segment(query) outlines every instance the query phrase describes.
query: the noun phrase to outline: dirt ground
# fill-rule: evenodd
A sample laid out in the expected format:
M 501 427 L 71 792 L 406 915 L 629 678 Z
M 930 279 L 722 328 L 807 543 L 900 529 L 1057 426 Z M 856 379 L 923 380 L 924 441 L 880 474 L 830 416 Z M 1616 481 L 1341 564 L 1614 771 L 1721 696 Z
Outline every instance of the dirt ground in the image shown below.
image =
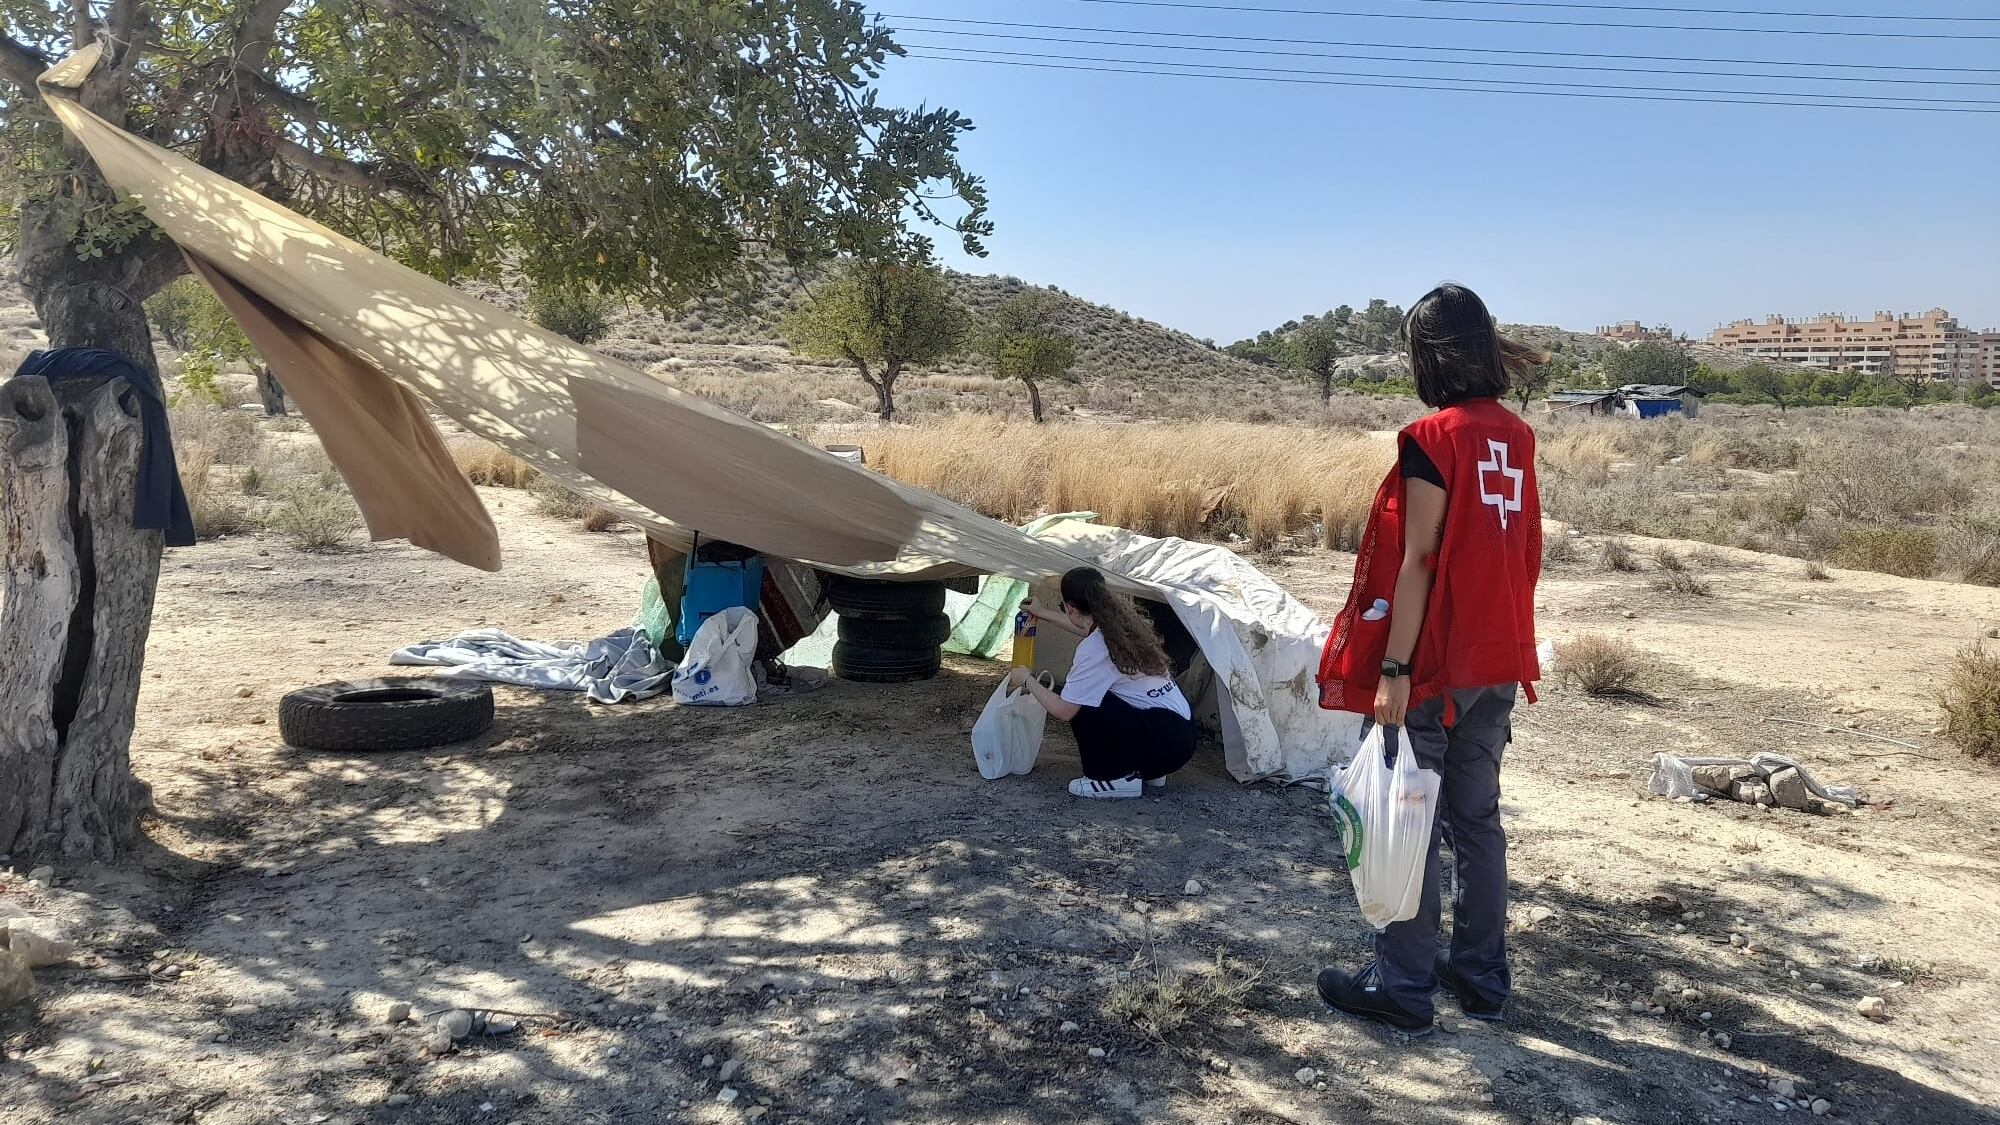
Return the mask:
M 1141 802 L 1084 805 L 1063 794 L 1076 754 L 1054 723 L 1035 774 L 990 784 L 974 773 L 966 736 L 996 669 L 954 660 L 938 682 L 896 687 L 848 685 L 739 712 L 682 711 L 660 701 L 602 709 L 573 698 L 500 688 L 501 718 L 482 740 L 433 752 L 345 756 L 285 750 L 275 734 L 278 696 L 301 684 L 381 674 L 394 647 L 487 623 L 540 639 L 578 639 L 624 624 L 636 609 L 644 548 L 637 534 L 587 534 L 536 514 L 522 493 L 490 492 L 509 569 L 483 576 L 394 544 L 310 557 L 258 537 L 212 542 L 167 556 L 134 752 L 158 805 L 134 864 L 58 872 L 52 891 L 0 873 L 0 897 L 83 944 L 82 964 L 42 972 L 39 996 L 0 1017 L 0 1119 L 10 1123 L 706 1122 L 1611 1122 L 1638 1125 L 1780 1121 L 1824 1098 L 1835 1121 L 2000 1121 L 2000 1002 L 1990 958 L 2000 919 L 2000 771 L 1964 765 L 1938 737 L 1928 687 L 1940 660 L 2000 623 L 2000 591 L 1848 573 L 1811 583 L 1793 561 L 1735 554 L 1714 565 L 1712 598 L 1655 592 L 1651 575 L 1562 567 L 1543 588 L 1546 634 L 1624 634 L 1659 660 L 1650 699 L 1603 703 L 1551 684 L 1521 719 L 1505 776 L 1518 992 L 1508 1025 L 1471 1024 L 1441 1000 L 1441 1034 L 1418 1041 L 1328 1015 L 1310 988 L 1322 963 L 1359 963 L 1367 943 L 1318 793 L 1235 784 L 1212 751 Z M 1659 751 L 1799 754 L 1826 781 L 1859 785 L 1879 804 L 1841 818 L 1641 799 L 1645 764 Z M 386 1024 L 392 1002 L 428 1014 L 460 1005 L 519 1014 L 522 1030 L 430 1057 L 422 1023 Z M 1315 551 L 1269 564 L 1276 578 L 1324 612 L 1337 606 L 1351 560 Z M 1181 1026 L 1153 1035 L 1122 1015 L 1136 999 Z M 1846 723 L 1917 744 L 1914 752 L 1849 733 Z M 1887 998 L 1886 1022 L 1856 1014 L 1868 995 Z

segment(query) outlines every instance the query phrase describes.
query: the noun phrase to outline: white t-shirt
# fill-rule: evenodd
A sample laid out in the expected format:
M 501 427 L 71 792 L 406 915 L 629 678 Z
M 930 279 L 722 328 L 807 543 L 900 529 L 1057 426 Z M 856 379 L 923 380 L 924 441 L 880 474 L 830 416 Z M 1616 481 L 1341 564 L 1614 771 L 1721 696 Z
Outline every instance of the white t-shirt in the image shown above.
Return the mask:
M 1066 702 L 1089 707 L 1100 706 L 1108 692 L 1137 709 L 1169 709 L 1185 719 L 1191 716 L 1189 704 L 1173 680 L 1162 676 L 1134 676 L 1123 673 L 1113 663 L 1101 632 L 1093 631 L 1078 644 L 1071 669 L 1061 696 Z

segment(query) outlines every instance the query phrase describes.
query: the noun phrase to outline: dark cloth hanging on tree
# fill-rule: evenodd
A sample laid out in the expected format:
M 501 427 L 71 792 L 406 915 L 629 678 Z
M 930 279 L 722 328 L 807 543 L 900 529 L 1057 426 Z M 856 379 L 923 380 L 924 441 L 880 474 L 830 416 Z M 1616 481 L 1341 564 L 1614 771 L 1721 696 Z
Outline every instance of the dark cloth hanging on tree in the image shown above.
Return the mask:
M 138 396 L 143 437 L 134 504 L 134 527 L 141 530 L 162 530 L 167 546 L 190 546 L 196 542 L 194 524 L 176 465 L 164 398 L 157 378 L 122 355 L 108 350 L 81 347 L 34 351 L 24 361 L 14 377 L 38 376 L 51 381 L 84 378 L 123 378 Z

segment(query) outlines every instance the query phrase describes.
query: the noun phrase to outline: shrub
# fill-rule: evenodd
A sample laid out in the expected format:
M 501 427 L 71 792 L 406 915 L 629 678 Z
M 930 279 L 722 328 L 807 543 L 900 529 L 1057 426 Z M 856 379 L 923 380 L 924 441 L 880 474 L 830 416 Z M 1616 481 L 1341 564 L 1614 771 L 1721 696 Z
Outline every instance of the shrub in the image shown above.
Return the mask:
M 211 465 L 247 464 L 263 445 L 264 435 L 255 419 L 242 412 L 197 404 L 183 400 L 169 411 L 169 426 L 176 449 L 186 446 L 205 446 Z
M 1663 570 L 1661 580 L 1656 583 L 1656 589 L 1674 595 L 1686 597 L 1709 597 L 1712 593 L 1711 583 L 1682 568 Z
M 1683 573 L 1688 569 L 1686 561 L 1679 554 L 1669 547 L 1661 546 L 1655 552 L 1655 562 L 1660 571 L 1672 573 Z
M 1990 586 L 2000 586 L 2000 517 L 1959 519 L 1947 526 L 1939 537 L 1938 567 L 1940 572 L 1955 581 Z
M 1928 531 L 1909 529 L 1865 528 L 1847 531 L 1833 555 L 1835 565 L 1850 569 L 1874 571 L 1909 578 L 1931 578 L 1937 573 L 1939 553 L 1938 536 Z
M 1817 561 L 1807 561 L 1804 570 L 1804 575 L 1808 581 L 1823 582 L 1832 581 L 1832 576 L 1825 565 Z
M 1579 556 L 1577 537 L 1564 533 L 1560 533 L 1544 538 L 1542 559 L 1544 566 L 1564 565 L 1575 562 Z
M 267 526 L 301 551 L 324 552 L 338 548 L 361 524 L 359 514 L 349 496 L 343 491 L 323 486 L 323 481 L 314 482 L 300 481 L 289 485 L 266 517 Z
M 527 305 L 528 316 L 542 327 L 581 344 L 589 344 L 602 338 L 609 329 L 609 318 L 616 305 L 613 299 L 594 290 L 573 286 L 536 286 L 531 293 Z
M 452 443 L 450 451 L 455 463 L 472 484 L 517 489 L 527 489 L 540 475 L 533 466 L 490 442 L 479 439 L 463 439 Z
M 586 531 L 593 532 L 607 531 L 623 522 L 624 517 L 617 511 L 592 504 L 581 518 L 582 525 Z
M 1604 542 L 1601 549 L 1603 565 L 1609 570 L 1628 573 L 1640 571 L 1640 566 L 1637 556 L 1628 543 L 1621 539 L 1612 539 Z
M 1637 693 L 1645 677 L 1645 660 L 1633 645 L 1623 639 L 1587 634 L 1556 645 L 1557 673 L 1564 682 L 1575 685 L 1590 695 L 1602 697 L 1632 695 Z
M 2000 761 L 2000 655 L 1989 652 L 1982 642 L 1961 651 L 1951 666 L 1939 695 L 1940 706 L 1945 716 L 1947 737 L 1967 756 L 1983 761 Z
M 536 509 L 542 514 L 561 519 L 583 520 L 596 506 L 561 484 L 549 478 L 539 477 L 528 486 L 528 490 L 535 498 Z
M 1193 1021 L 1241 1007 L 1256 983 L 1255 976 L 1225 963 L 1219 951 L 1213 970 L 1193 972 L 1162 972 L 1153 965 L 1112 989 L 1102 1005 L 1106 1015 L 1129 1023 L 1156 1040 L 1165 1041 Z
M 176 446 L 176 462 L 197 538 L 209 539 L 246 532 L 252 527 L 248 513 L 243 506 L 227 495 L 215 482 L 213 451 L 205 444 L 184 442 Z

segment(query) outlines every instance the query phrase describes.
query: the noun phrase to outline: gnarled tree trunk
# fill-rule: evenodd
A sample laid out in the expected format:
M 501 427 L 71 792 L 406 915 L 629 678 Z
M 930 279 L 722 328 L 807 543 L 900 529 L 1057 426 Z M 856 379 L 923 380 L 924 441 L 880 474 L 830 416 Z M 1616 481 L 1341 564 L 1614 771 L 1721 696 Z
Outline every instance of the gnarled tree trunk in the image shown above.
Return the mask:
M 133 528 L 141 434 L 136 397 L 123 380 L 47 380 L 37 377 L 13 379 L 0 387 L 0 513 L 5 517 L 7 570 L 0 616 L 0 853 L 93 860 L 113 859 L 132 840 L 151 795 L 130 769 L 129 749 L 163 535 Z
M 1029 393 L 1032 419 L 1037 424 L 1044 422 L 1044 408 L 1037 380 L 1030 378 L 1022 377 Z

